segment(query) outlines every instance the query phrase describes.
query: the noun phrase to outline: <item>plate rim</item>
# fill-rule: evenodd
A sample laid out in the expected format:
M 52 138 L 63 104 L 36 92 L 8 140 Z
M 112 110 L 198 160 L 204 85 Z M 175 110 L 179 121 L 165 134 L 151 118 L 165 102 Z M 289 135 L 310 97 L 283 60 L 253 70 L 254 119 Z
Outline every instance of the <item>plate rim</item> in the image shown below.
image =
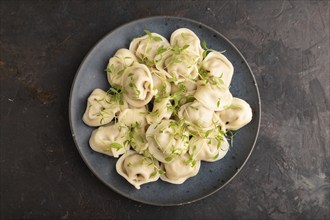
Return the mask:
M 70 91 L 68 107 L 69 115 L 69 121 L 71 133 L 72 138 L 81 158 L 92 173 L 103 183 L 112 190 L 124 197 L 134 201 L 149 205 L 158 206 L 178 206 L 190 204 L 204 199 L 214 194 L 219 191 L 228 184 L 238 175 L 249 159 L 254 149 L 259 135 L 261 120 L 261 100 L 257 82 L 252 70 L 250 66 L 245 58 L 238 48 L 226 37 L 218 31 L 210 26 L 198 21 L 188 18 L 184 17 L 172 16 L 149 16 L 130 21 L 118 26 L 109 32 L 101 38 L 90 48 L 88 52 L 84 57 L 79 66 L 76 72 L 72 82 Z M 127 25 L 149 19 L 174 19 L 186 21 L 194 24 L 203 26 L 203 27 L 212 31 L 219 35 L 232 46 L 243 60 L 245 64 L 248 68 L 249 72 L 252 77 L 257 94 L 259 115 L 256 119 L 258 120 L 257 125 L 257 129 L 250 152 L 249 153 L 240 167 L 236 171 L 232 177 L 228 179 L 225 183 L 216 189 L 211 192 L 204 195 L 196 199 L 184 202 L 178 203 L 169 203 L 165 204 L 161 203 L 151 202 L 130 197 L 119 190 L 113 187 L 103 180 L 99 175 L 95 173 L 90 165 L 86 160 L 79 148 L 73 127 L 71 108 L 73 91 L 76 83 L 77 78 L 82 67 L 86 60 L 98 44 L 101 42 L 114 32 Z

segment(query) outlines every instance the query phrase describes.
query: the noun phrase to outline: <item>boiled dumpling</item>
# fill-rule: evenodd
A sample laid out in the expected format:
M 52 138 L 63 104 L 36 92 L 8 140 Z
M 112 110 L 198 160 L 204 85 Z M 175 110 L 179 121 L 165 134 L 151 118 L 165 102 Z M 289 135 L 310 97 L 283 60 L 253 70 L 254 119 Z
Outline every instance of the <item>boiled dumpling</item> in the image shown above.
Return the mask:
M 150 72 L 146 65 L 140 64 L 134 64 L 133 66 L 129 67 L 124 71 L 123 82 L 123 96 L 126 101 L 131 105 L 135 107 L 140 107 L 144 106 L 150 102 L 152 98 L 156 93 L 158 91 L 154 87 L 153 80 Z
M 171 93 L 172 95 L 178 93 L 178 92 L 187 96 L 190 96 L 195 94 L 197 87 L 197 83 L 193 80 L 188 80 L 188 79 L 176 85 L 175 83 L 171 84 Z
M 208 75 L 216 77 L 220 77 L 222 81 L 226 87 L 229 87 L 233 74 L 234 70 L 233 66 L 229 60 L 223 55 L 221 53 L 212 51 L 205 58 L 202 63 L 202 67 L 207 71 L 209 72 Z
M 233 98 L 228 88 L 228 87 L 223 86 L 218 84 L 214 85 L 207 83 L 202 82 L 204 81 L 199 81 L 198 84 L 197 89 L 194 95 L 195 98 L 199 101 L 205 106 L 211 110 L 218 111 L 220 111 L 231 105 L 232 100 Z
M 92 126 L 98 126 L 107 124 L 113 120 L 113 119 L 116 115 L 118 113 L 123 109 L 127 108 L 127 103 L 124 101 L 117 100 L 115 96 L 111 95 L 100 89 L 95 89 L 88 98 L 86 110 L 83 116 L 83 120 L 87 125 Z
M 147 124 L 146 117 L 146 116 L 148 112 L 145 106 L 140 108 L 131 108 L 123 110 L 118 117 L 118 124 L 129 127 L 129 134 L 130 144 L 133 149 L 142 154 L 147 148 L 148 146 L 145 133 L 146 131 L 145 129 Z
M 178 116 L 180 119 L 184 119 L 187 124 L 189 124 L 188 129 L 192 131 L 205 131 L 213 129 L 217 126 L 219 122 L 219 118 L 218 117 L 213 110 L 211 110 L 205 107 L 202 103 L 197 100 L 195 100 L 195 101 L 187 103 L 181 106 L 178 112 Z
M 163 163 L 162 166 L 164 170 L 165 174 L 161 175 L 160 178 L 164 181 L 174 184 L 180 184 L 184 183 L 187 179 L 196 175 L 199 171 L 201 163 L 200 161 L 196 161 L 193 165 L 189 162 L 189 154 L 185 154 L 180 157 L 175 158 L 171 163 Z
M 128 108 L 124 110 L 119 114 L 118 119 L 118 123 L 130 127 L 139 125 L 139 128 L 145 127 L 147 123 L 146 118 L 145 118 L 148 112 L 146 108 L 144 106 L 140 108 Z
M 146 183 L 153 182 L 158 180 L 160 175 L 159 172 L 159 165 L 158 161 L 157 161 L 152 158 L 146 157 L 134 151 L 129 150 L 119 158 L 116 164 L 116 169 L 119 175 L 123 177 L 131 184 L 137 189 L 140 189 L 141 185 Z
M 190 80 L 186 79 L 185 81 L 181 82 L 176 85 L 174 83 L 170 86 L 172 86 L 171 90 L 171 94 L 173 101 L 174 105 L 177 106 L 182 105 L 188 102 L 190 102 L 194 100 L 194 93 L 196 92 L 197 84 L 192 80 Z
M 170 97 L 165 97 L 167 98 L 156 98 L 154 101 L 153 109 L 146 117 L 148 124 L 158 123 L 163 119 L 169 119 L 171 116 L 173 112 L 173 110 L 172 105 L 170 101 Z
M 213 162 L 223 158 L 228 151 L 229 149 L 229 144 L 225 136 L 217 129 L 214 130 L 214 131 L 207 135 L 207 137 L 199 136 L 195 136 L 190 139 L 189 150 L 189 154 L 192 155 L 193 159 L 198 161 L 199 160 L 207 161 L 209 162 Z
M 140 154 L 144 154 L 145 155 L 149 145 L 147 140 L 146 137 L 146 132 L 145 128 L 139 127 L 141 128 L 135 127 L 132 129 L 131 130 L 129 135 L 130 139 L 130 144 L 132 148 L 133 149 Z
M 107 68 L 107 75 L 108 81 L 112 87 L 121 87 L 123 74 L 126 68 L 133 65 L 134 62 L 138 62 L 135 56 L 130 50 L 126 49 L 123 48 L 118 50 L 113 57 L 110 58 Z
M 168 74 L 163 70 L 158 70 L 154 68 L 151 68 L 151 70 L 154 86 L 157 90 L 157 96 L 165 96 L 169 94 L 170 94 L 171 90 L 171 85 L 167 80 L 166 74 Z
M 169 163 L 175 158 L 187 152 L 188 148 L 189 135 L 179 123 L 173 120 L 163 120 L 159 123 L 151 124 L 147 130 L 146 135 L 149 145 L 149 152 L 159 161 L 165 163 Z
M 160 61 L 156 63 L 156 67 L 158 70 L 162 70 L 166 72 L 167 73 L 167 77 L 171 79 L 175 85 L 186 80 L 187 79 L 195 79 L 198 75 L 198 68 L 197 64 L 199 56 L 197 56 L 186 51 L 187 48 L 180 48 L 174 51 L 172 50 L 166 52 L 162 55 L 162 59 L 160 59 Z
M 119 155 L 123 154 L 129 149 L 129 145 L 127 144 L 128 136 L 128 128 L 124 126 L 120 126 L 117 124 L 111 124 L 113 125 L 108 125 L 99 127 L 99 128 L 94 130 L 89 140 L 90 147 L 95 151 L 101 153 L 111 156 L 113 156 L 117 158 Z
M 169 43 L 166 38 L 156 33 L 149 33 L 148 31 L 147 35 L 141 36 L 143 37 L 135 38 L 131 43 L 129 49 L 131 51 L 136 55 L 140 62 L 145 64 L 149 66 L 154 66 L 154 61 L 155 57 L 159 52 L 162 47 L 164 50 L 170 46 Z
M 183 47 L 186 45 L 188 45 L 190 46 L 186 49 L 191 53 L 195 54 L 199 56 L 199 60 L 202 58 L 202 54 L 204 50 L 201 47 L 200 40 L 196 34 L 192 31 L 189 29 L 185 28 L 181 28 L 179 29 L 178 29 L 172 33 L 170 40 L 171 45 L 175 45 L 182 48 Z
M 230 106 L 226 109 L 222 111 L 217 112 L 217 115 L 218 113 L 220 119 L 221 127 L 224 130 L 237 130 L 241 128 L 247 124 L 252 120 L 252 110 L 249 104 L 245 101 L 239 98 L 234 97 L 232 102 Z

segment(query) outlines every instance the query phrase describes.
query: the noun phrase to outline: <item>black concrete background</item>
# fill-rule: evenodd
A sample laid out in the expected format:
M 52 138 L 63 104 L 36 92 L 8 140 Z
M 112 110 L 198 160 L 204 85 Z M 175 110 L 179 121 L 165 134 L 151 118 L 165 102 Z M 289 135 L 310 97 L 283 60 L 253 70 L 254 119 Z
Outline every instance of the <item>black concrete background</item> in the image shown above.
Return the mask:
M 1 146 L 0 150 L 1 180 L 1 218 L 68 219 L 82 218 L 143 219 L 329 219 L 330 192 L 329 105 L 330 82 L 329 63 L 329 1 L 175 1 L 36 1 L 17 1 L 1 0 L 1 55 L 0 59 L 1 81 Z M 241 50 L 254 71 L 260 90 L 262 102 L 262 119 L 260 135 L 255 149 L 248 163 L 233 181 L 219 192 L 199 202 L 179 207 L 157 207 L 141 204 L 122 197 L 108 188 L 91 173 L 79 155 L 71 136 L 68 119 L 68 100 L 71 84 L 77 69 L 83 58 L 92 46 L 108 32 L 121 25 L 132 20 L 153 15 L 170 15 L 181 16 L 197 20 L 214 28 L 226 36 Z

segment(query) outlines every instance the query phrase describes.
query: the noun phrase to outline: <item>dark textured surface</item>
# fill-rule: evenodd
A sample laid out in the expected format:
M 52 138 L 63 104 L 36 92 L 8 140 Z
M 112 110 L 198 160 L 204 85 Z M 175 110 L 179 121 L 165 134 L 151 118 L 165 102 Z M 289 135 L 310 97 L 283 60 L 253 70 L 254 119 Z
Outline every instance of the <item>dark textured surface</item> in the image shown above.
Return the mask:
M 329 59 L 329 1 L 178 1 L 99 1 L 95 2 L 79 1 L 3 1 L 1 3 L 1 55 L 0 59 L 1 81 L 1 150 L 0 154 L 1 176 L 1 218 L 100 218 L 104 217 L 118 219 L 140 218 L 215 219 L 256 219 L 329 219 L 330 176 L 329 121 L 330 106 L 329 101 L 330 86 Z M 79 155 L 71 137 L 67 112 L 70 87 L 77 68 L 88 51 L 98 40 L 111 30 L 129 21 L 153 15 L 169 15 L 182 16 L 198 20 L 216 29 L 232 41 L 243 53 L 257 78 L 263 104 L 261 130 L 256 147 L 249 161 L 236 178 L 219 192 L 199 202 L 179 207 L 155 207 L 131 201 L 114 192 L 93 176 Z

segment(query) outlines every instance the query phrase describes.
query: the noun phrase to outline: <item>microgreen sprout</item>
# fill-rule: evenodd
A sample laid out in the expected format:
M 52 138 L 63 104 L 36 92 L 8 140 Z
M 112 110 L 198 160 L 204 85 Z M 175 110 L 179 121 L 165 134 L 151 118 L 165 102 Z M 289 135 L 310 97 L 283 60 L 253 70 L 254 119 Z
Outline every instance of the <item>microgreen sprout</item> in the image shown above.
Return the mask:
M 163 59 L 163 54 L 168 51 L 168 48 L 165 48 L 162 44 L 157 50 L 156 56 L 155 57 L 154 62 L 157 63 Z
M 219 52 L 217 51 L 213 49 L 209 48 L 208 48 L 205 41 L 202 41 L 202 47 L 204 48 L 204 52 L 202 54 L 203 59 L 206 57 L 208 52 Z M 219 53 L 223 53 L 227 51 L 225 50 L 223 51 L 222 51 Z
M 161 37 L 152 35 L 152 33 L 148 30 L 144 30 L 144 31 L 148 36 L 151 40 L 158 42 L 162 41 L 162 38 Z
M 200 109 L 194 106 L 190 105 L 189 107 L 194 110 L 198 111 Z
M 202 67 L 201 67 L 198 72 L 199 77 L 203 80 L 205 84 L 209 84 L 213 86 L 219 86 L 217 87 L 221 88 L 225 85 L 223 79 L 222 81 L 223 73 L 218 77 L 212 75 L 211 76 L 209 72 Z
M 133 77 L 134 74 L 133 73 L 129 73 L 128 76 L 130 78 L 130 82 L 129 82 L 128 86 L 133 89 L 137 96 L 139 96 L 141 94 L 140 90 L 139 90 L 134 82 Z
M 107 92 L 107 93 L 115 102 L 121 104 L 119 105 L 124 105 L 123 96 L 122 97 L 122 92 L 121 88 L 110 87 Z M 110 104 L 109 101 L 108 103 Z
M 238 132 L 233 133 L 235 132 L 228 130 L 230 131 L 227 131 L 225 135 L 226 135 L 227 140 L 229 140 L 231 148 L 232 147 L 233 147 L 234 138 L 237 134 Z
M 186 87 L 183 83 L 179 83 L 177 87 L 178 89 L 174 94 L 170 96 L 170 98 L 173 102 L 172 109 L 174 114 L 177 114 L 177 108 L 179 108 L 182 100 L 191 101 L 195 98 L 194 97 L 193 95 L 187 95 L 187 91 L 188 91 Z
M 158 166 L 155 164 L 158 164 L 157 158 L 156 160 L 155 157 L 148 151 L 146 151 L 142 160 L 142 163 L 148 166 L 153 166 L 154 170 L 154 172 L 150 175 L 153 176 L 157 175 L 157 173 L 161 175 L 165 174 L 165 171 L 163 170 Z
M 109 65 L 111 66 L 106 66 L 108 67 L 104 70 L 109 73 L 113 73 L 115 71 L 114 64 Z
M 104 124 L 104 123 L 107 117 L 108 118 L 113 116 L 113 112 L 109 113 L 109 111 L 108 113 L 109 109 L 104 109 L 102 110 L 95 115 L 101 117 L 100 120 L 100 122 L 99 122 L 101 125 Z
M 156 36 L 153 34 L 148 30 L 144 30 L 144 31 L 147 35 L 148 36 L 144 52 L 139 56 L 138 57 L 139 61 L 144 64 L 150 67 L 153 66 L 154 66 L 154 60 L 150 60 L 150 55 L 154 45 L 149 45 L 153 42 L 160 42 L 164 40 L 159 36 Z M 157 50 L 157 54 L 159 53 L 163 53 L 163 50 L 166 49 L 162 46 Z M 148 56 L 149 53 L 149 58 Z
M 219 97 L 218 100 L 216 104 L 217 107 L 219 108 L 221 100 Z
M 112 142 L 114 143 L 110 143 L 108 146 L 109 148 L 111 148 L 106 150 L 111 150 L 109 149 L 113 148 L 118 151 L 119 150 L 124 147 L 122 146 L 124 145 L 118 144 L 120 143 Z

